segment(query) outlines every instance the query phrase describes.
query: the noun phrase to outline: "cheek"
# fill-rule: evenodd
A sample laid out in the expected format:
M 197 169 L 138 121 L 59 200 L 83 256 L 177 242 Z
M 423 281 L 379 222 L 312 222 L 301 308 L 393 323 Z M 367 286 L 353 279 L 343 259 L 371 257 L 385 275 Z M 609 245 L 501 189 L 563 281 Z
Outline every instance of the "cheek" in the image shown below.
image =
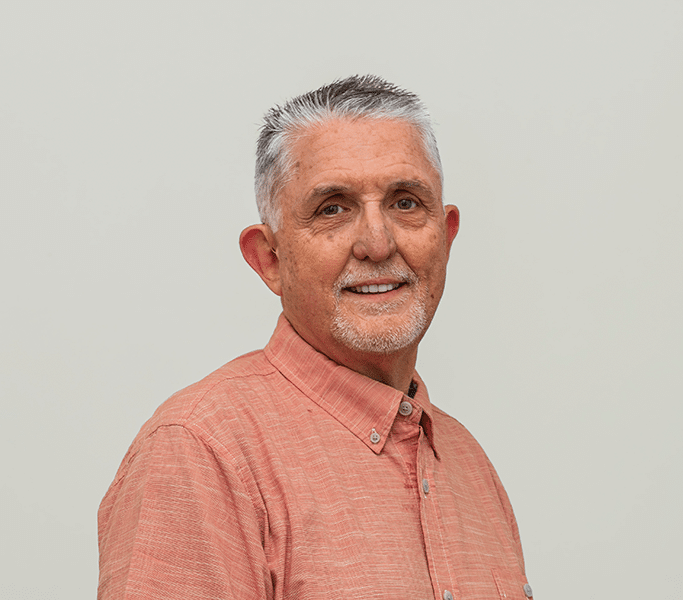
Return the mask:
M 439 236 L 435 235 L 430 239 L 431 245 L 426 244 L 422 247 L 426 250 L 432 248 L 428 251 L 420 252 L 418 256 L 415 256 L 417 274 L 423 280 L 426 285 L 430 299 L 435 300 L 439 299 L 443 291 L 446 275 L 447 255 L 447 250 Z
M 296 294 L 298 288 L 297 283 L 299 279 L 299 261 L 296 256 L 297 255 L 289 252 L 280 255 L 280 274 L 281 282 L 284 298 L 285 300 Z
M 309 252 L 305 252 L 300 249 L 296 249 L 287 253 L 282 257 L 281 268 L 281 275 L 283 292 L 291 298 L 297 298 L 299 302 L 306 302 L 310 296 L 310 291 L 316 287 L 323 277 L 320 265 L 315 262 L 314 256 Z

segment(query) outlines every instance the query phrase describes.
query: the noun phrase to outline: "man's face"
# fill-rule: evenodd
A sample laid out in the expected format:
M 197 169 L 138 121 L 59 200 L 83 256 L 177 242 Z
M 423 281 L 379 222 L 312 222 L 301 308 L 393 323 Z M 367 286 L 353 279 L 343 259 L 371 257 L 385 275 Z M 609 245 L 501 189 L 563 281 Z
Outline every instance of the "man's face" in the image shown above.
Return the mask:
M 290 179 L 279 196 L 282 212 L 282 222 L 275 239 L 284 314 L 300 335 L 318 350 L 345 365 L 344 355 L 350 353 L 392 353 L 415 348 L 429 325 L 442 295 L 450 244 L 457 231 L 457 208 L 442 206 L 440 177 L 427 157 L 420 136 L 412 126 L 402 121 L 361 119 L 356 121 L 335 120 L 306 130 L 294 143 L 291 149 L 294 166 Z

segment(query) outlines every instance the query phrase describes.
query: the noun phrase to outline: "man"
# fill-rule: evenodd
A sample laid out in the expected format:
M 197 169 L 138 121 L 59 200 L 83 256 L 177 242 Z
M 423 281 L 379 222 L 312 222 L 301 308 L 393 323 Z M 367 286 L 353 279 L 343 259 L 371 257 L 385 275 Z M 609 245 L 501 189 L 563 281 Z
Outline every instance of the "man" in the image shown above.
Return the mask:
M 100 598 L 153 599 L 235 598 L 350 599 L 522 599 L 530 596 L 516 523 L 507 496 L 485 454 L 463 427 L 431 404 L 425 385 L 414 370 L 418 347 L 442 296 L 450 247 L 460 225 L 457 207 L 442 205 L 442 168 L 427 112 L 417 97 L 374 76 L 342 79 L 273 109 L 267 115 L 257 146 L 256 193 L 262 223 L 246 228 L 239 239 L 244 258 L 282 302 L 283 312 L 267 348 L 237 359 L 165 402 L 138 434 L 100 508 Z

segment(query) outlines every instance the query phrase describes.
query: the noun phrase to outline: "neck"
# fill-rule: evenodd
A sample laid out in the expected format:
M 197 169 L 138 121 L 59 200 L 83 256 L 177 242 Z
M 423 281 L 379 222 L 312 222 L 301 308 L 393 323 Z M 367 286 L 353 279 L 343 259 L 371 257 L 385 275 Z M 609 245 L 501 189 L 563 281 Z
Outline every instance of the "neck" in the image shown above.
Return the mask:
M 411 357 L 407 356 L 402 357 L 382 355 L 379 358 L 375 355 L 361 360 L 351 364 L 347 361 L 342 363 L 349 368 L 377 381 L 394 388 L 405 394 L 408 394 L 417 356 L 416 348 Z
M 405 394 L 408 393 L 416 362 L 418 345 L 422 336 L 404 348 L 388 353 L 365 351 L 355 349 L 335 338 L 330 330 L 322 331 L 308 327 L 306 322 L 291 320 L 285 310 L 285 316 L 299 336 L 311 346 L 335 362 L 379 382 L 394 388 Z
M 407 394 L 411 383 L 417 357 L 417 343 L 401 350 L 387 354 L 372 352 L 360 352 L 349 348 L 339 343 L 322 348 L 312 345 L 336 362 L 348 368 Z

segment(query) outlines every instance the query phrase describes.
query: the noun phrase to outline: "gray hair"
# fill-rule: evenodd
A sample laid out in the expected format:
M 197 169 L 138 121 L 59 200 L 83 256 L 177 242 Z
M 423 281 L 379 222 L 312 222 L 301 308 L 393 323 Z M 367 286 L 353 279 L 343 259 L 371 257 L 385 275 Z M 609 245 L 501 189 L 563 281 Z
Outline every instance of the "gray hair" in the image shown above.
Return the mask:
M 396 86 L 377 76 L 371 75 L 360 76 L 356 75 L 323 86 L 318 89 L 296 97 L 281 106 L 276 105 L 267 112 L 258 138 L 255 177 L 255 190 L 257 206 L 261 220 L 275 230 L 281 225 L 281 210 L 276 198 L 291 176 L 294 162 L 290 150 L 292 140 L 306 128 L 337 118 L 352 120 L 364 118 L 371 119 L 390 119 L 403 120 L 416 128 L 423 141 L 428 158 L 438 173 L 443 185 L 443 172 L 437 144 L 428 111 L 417 95 Z

